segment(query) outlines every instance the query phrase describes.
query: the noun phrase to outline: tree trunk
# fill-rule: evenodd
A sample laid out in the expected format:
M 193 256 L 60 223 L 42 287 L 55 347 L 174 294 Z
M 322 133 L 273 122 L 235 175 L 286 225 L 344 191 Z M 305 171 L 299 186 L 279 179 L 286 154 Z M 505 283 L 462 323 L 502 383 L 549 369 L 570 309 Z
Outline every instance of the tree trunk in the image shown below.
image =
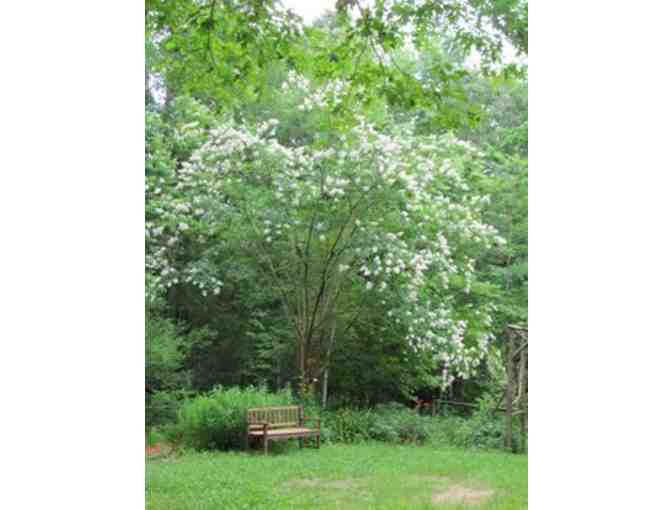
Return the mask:
M 305 376 L 306 374 L 305 357 L 305 344 L 303 339 L 299 339 L 298 345 L 297 356 L 297 366 L 299 374 L 299 382 L 302 386 L 306 384 Z
M 324 368 L 322 374 L 322 408 L 326 408 L 328 396 L 328 385 L 329 369 L 331 357 L 332 352 L 335 339 L 336 325 L 336 321 L 337 320 L 333 319 L 328 343 L 324 363 Z
M 328 366 L 324 369 L 323 373 L 322 382 L 322 402 L 321 404 L 322 408 L 326 408 L 328 395 L 328 382 L 329 370 Z

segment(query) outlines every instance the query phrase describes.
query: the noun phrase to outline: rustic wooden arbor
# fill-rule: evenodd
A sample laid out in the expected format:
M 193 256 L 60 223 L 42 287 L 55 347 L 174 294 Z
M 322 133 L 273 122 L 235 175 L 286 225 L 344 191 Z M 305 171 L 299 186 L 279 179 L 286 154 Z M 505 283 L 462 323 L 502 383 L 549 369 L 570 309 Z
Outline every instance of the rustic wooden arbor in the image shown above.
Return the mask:
M 527 326 L 508 325 L 506 332 L 507 337 L 506 356 L 506 373 L 507 383 L 505 395 L 506 425 L 504 440 L 504 448 L 513 451 L 513 431 L 515 418 L 519 418 L 521 443 L 519 449 L 523 452 L 527 452 L 528 418 L 528 330 Z
M 510 325 L 506 327 L 504 351 L 506 378 L 504 391 L 491 411 L 493 414 L 499 412 L 505 413 L 504 447 L 510 451 L 514 451 L 514 421 L 519 420 L 521 441 L 516 451 L 527 452 L 528 419 L 528 330 L 527 326 Z M 419 400 L 415 410 L 431 409 L 432 416 L 438 414 L 443 406 L 455 406 L 471 408 L 479 408 L 476 404 L 444 399 L 440 398 L 429 405 Z M 504 407 L 500 407 L 503 401 L 505 403 Z

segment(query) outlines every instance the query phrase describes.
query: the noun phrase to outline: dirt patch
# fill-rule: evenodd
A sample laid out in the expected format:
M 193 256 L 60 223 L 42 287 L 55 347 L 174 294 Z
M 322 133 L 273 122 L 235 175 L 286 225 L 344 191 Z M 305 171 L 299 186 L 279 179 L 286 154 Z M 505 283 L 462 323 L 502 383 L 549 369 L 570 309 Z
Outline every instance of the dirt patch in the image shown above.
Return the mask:
M 352 489 L 356 487 L 356 481 L 347 479 L 345 480 L 331 480 L 309 479 L 298 479 L 286 483 L 287 486 L 298 488 L 316 488 L 339 489 Z
M 494 495 L 494 491 L 487 489 L 476 489 L 458 485 L 453 485 L 436 493 L 432 497 L 432 502 L 436 504 L 448 503 L 451 504 L 457 504 L 462 503 L 468 505 L 475 505 L 483 502 Z

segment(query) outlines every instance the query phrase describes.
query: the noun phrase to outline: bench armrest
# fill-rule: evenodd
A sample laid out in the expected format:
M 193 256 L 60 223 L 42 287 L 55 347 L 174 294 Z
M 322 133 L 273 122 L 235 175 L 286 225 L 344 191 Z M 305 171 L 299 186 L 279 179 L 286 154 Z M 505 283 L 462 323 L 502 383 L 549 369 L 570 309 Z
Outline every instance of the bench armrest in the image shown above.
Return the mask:
M 258 422 L 247 426 L 248 433 L 253 430 L 262 430 L 266 433 L 270 424 L 267 422 Z

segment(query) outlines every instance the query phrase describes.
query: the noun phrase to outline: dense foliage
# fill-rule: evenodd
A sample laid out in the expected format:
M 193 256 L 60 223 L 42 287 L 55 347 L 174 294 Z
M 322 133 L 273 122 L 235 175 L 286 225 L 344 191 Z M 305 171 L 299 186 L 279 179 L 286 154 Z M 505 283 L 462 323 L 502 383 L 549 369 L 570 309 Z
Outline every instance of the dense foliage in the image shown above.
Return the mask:
M 478 411 L 469 416 L 457 413 L 443 412 L 436 416 L 420 414 L 400 404 L 386 404 L 367 409 L 341 407 L 337 409 L 321 410 L 310 405 L 306 409 L 306 416 L 320 416 L 321 422 L 322 440 L 325 444 L 373 441 L 401 444 L 441 444 L 467 448 L 494 449 L 501 447 L 504 431 L 503 417 L 492 413 L 490 403 L 481 399 Z M 249 447 L 246 435 L 246 412 L 249 408 L 271 406 L 297 404 L 289 389 L 276 393 L 271 393 L 264 387 L 231 388 L 225 389 L 218 387 L 209 392 L 184 400 L 174 418 L 159 426 L 150 428 L 148 442 L 152 444 L 161 441 L 170 441 L 176 446 L 200 450 L 209 449 L 229 450 Z M 287 445 L 272 445 L 273 448 L 286 448 Z
M 146 389 L 148 424 L 178 423 L 178 432 L 200 447 L 235 445 L 243 405 L 290 400 L 290 394 L 252 393 L 229 387 L 265 384 L 274 391 L 288 386 L 304 401 L 347 410 L 325 412 L 327 433 L 345 440 L 354 436 L 402 441 L 429 437 L 424 420 L 401 410 L 378 412 L 376 422 L 348 431 L 347 419 L 367 421 L 365 407 L 394 402 L 409 404 L 417 394 L 447 395 L 473 402 L 488 393 L 494 400 L 501 391 L 503 330 L 507 324 L 527 322 L 527 87 L 524 57 L 527 50 L 527 2 L 377 0 L 372 2 L 334 1 L 334 11 L 308 26 L 279 2 L 264 0 L 157 0 L 146 3 Z M 516 49 L 521 57 L 513 66 L 502 62 L 504 44 Z M 470 63 L 473 53 L 480 55 L 480 68 Z
M 174 442 L 198 449 L 215 448 L 219 449 L 240 448 L 246 445 L 246 409 L 257 407 L 286 405 L 292 403 L 292 396 L 289 390 L 283 392 L 271 393 L 265 388 L 240 388 L 236 387 L 225 389 L 217 387 L 206 394 L 200 395 L 186 402 L 179 411 L 176 423 L 166 429 Z

